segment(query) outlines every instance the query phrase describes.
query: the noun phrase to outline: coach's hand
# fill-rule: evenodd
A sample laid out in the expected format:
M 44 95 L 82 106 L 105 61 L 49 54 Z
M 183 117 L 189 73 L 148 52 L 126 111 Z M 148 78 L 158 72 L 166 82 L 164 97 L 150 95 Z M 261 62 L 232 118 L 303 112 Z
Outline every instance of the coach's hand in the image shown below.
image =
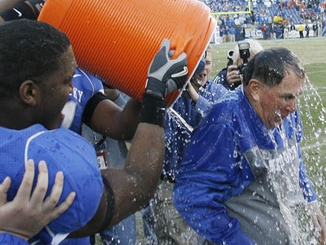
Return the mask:
M 155 55 L 153 60 L 150 65 L 148 73 L 148 77 L 146 86 L 146 90 L 149 90 L 156 94 L 160 96 L 165 97 L 165 95 L 183 87 L 186 81 L 188 72 L 187 65 L 187 55 L 184 53 L 180 54 L 177 58 L 172 60 L 171 57 L 173 55 L 173 51 L 170 50 L 170 42 L 168 39 L 164 39 L 161 45 L 159 52 Z

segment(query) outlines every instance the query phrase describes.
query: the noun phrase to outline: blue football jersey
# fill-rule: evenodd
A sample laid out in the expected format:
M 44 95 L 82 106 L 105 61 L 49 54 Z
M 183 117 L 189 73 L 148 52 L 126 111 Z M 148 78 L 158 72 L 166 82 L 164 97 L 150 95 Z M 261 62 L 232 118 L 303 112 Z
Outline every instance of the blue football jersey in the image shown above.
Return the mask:
M 3 245 L 13 245 L 11 244 L 20 245 L 28 245 L 28 242 L 24 240 L 23 239 L 13 235 L 7 233 L 3 233 L 1 234 L 0 235 L 0 244 Z
M 72 82 L 74 87 L 72 92 L 69 97 L 68 100 L 63 109 L 62 112 L 65 116 L 61 126 L 65 128 L 68 128 L 79 134 L 81 133 L 82 121 L 82 117 L 86 106 L 88 102 L 95 94 L 99 92 L 104 93 L 102 82 L 97 78 L 93 76 L 78 68 L 77 68 L 73 77 Z
M 18 189 L 23 177 L 25 169 L 25 162 L 29 159 L 33 159 L 36 165 L 41 160 L 45 160 L 49 170 L 49 186 L 52 187 L 54 183 L 55 175 L 58 171 L 62 171 L 64 175 L 64 188 L 59 203 L 61 203 L 67 196 L 72 191 L 76 192 L 76 197 L 70 208 L 60 216 L 45 227 L 37 236 L 32 239 L 34 244 L 58 244 L 66 235 L 75 230 L 86 225 L 89 220 L 94 216 L 101 198 L 103 187 L 101 173 L 99 171 L 94 147 L 79 135 L 69 130 L 62 128 L 54 130 L 48 130 L 41 125 L 37 124 L 22 130 L 13 130 L 0 127 L 0 160 L 1 164 L 0 175 L 0 181 L 2 182 L 6 176 L 10 176 L 12 181 L 10 189 L 8 193 L 8 202 L 13 199 Z M 47 191 L 47 196 L 49 195 L 52 188 Z M 37 166 L 35 171 L 38 172 Z

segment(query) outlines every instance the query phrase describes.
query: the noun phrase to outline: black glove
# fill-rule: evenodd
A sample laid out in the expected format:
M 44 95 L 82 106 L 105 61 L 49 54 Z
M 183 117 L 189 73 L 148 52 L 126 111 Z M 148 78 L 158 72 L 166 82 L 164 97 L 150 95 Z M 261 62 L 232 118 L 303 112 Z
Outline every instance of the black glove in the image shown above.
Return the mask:
M 47 0 L 28 0 L 25 2 L 27 2 L 33 7 L 34 11 L 37 16 L 37 18 L 42 9 L 46 1 Z
M 170 42 L 168 39 L 164 39 L 162 43 L 159 52 L 155 56 L 149 68 L 146 89 L 151 91 L 165 98 L 165 95 L 183 87 L 186 82 L 188 72 L 187 65 L 187 55 L 184 53 L 180 54 L 176 59 L 172 60 L 171 57 L 173 55 L 173 51 L 170 51 Z
M 7 10 L 1 13 L 0 12 L 0 17 L 1 17 L 6 21 L 14 20 L 18 19 L 22 19 L 22 18 L 35 20 L 37 19 L 44 4 L 46 0 L 27 0 L 23 2 L 20 2 L 13 8 Z

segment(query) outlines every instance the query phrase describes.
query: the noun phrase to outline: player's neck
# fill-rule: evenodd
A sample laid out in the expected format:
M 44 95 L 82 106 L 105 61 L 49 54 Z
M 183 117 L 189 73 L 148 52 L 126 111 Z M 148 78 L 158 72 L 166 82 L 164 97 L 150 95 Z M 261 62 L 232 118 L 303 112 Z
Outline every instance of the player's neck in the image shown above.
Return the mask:
M 4 108 L 4 107 L 0 109 L 0 126 L 5 128 L 19 130 L 26 128 L 32 125 L 32 119 L 31 121 L 29 117 L 26 117 L 26 113 L 24 113 L 24 111 L 14 109 L 13 107 L 9 108 Z

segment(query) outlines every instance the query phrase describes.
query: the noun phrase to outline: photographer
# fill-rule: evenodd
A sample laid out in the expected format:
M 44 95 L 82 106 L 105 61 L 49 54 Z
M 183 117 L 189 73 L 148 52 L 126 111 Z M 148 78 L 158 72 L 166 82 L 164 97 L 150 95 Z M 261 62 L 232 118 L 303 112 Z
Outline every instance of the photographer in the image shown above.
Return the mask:
M 261 45 L 257 40 L 251 39 L 246 39 L 239 42 L 235 45 L 233 52 L 232 50 L 228 51 L 228 61 L 227 67 L 223 69 L 218 73 L 214 79 L 214 82 L 221 84 L 229 90 L 233 90 L 241 84 L 241 70 L 249 61 L 251 59 L 259 52 L 264 49 Z M 232 60 L 232 63 L 229 61 Z

